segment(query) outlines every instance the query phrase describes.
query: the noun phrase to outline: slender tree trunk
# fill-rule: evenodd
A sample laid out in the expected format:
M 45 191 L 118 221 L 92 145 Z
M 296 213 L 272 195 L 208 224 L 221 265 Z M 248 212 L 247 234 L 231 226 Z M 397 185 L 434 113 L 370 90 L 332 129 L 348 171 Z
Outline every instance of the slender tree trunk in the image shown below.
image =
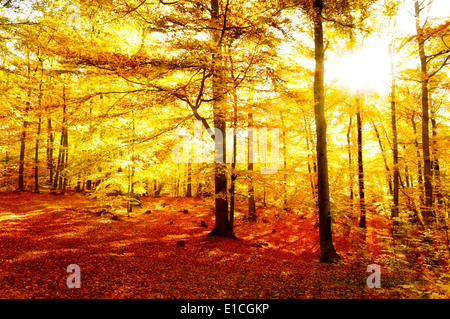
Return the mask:
M 62 168 L 63 149 L 64 139 L 64 128 L 63 128 L 61 133 L 60 146 L 59 150 L 57 164 L 54 179 L 52 189 L 52 191 L 56 191 L 58 188 L 58 183 L 60 176 Z
M 356 106 L 357 128 L 358 155 L 358 174 L 359 196 L 359 202 L 360 218 L 359 227 L 366 228 L 366 213 L 365 200 L 364 177 L 363 161 L 362 138 L 362 121 L 360 99 L 357 95 L 356 102 Z
M 310 178 L 311 194 L 317 207 L 317 200 L 316 202 L 317 193 L 317 189 L 316 176 L 317 170 L 313 155 L 310 153 L 314 151 L 310 147 L 314 144 L 312 140 L 310 144 L 310 139 L 312 134 L 310 128 L 310 127 L 307 122 L 307 118 L 305 113 L 304 115 L 305 129 L 306 135 L 305 139 L 307 155 L 307 163 L 308 175 Z
M 421 93 L 422 115 L 422 143 L 424 168 L 425 204 L 425 208 L 423 211 L 424 222 L 429 225 L 432 221 L 432 207 L 433 199 L 432 176 L 432 171 L 430 153 L 429 128 L 429 104 L 428 81 L 429 83 L 427 68 L 427 57 L 425 53 L 424 42 L 425 42 L 422 28 L 420 24 L 420 13 L 421 9 L 417 0 L 415 0 L 415 13 L 417 37 L 419 49 L 419 53 L 421 72 L 420 78 L 421 82 Z
M 419 143 L 417 137 L 417 130 L 415 121 L 415 117 L 414 112 L 411 116 L 411 121 L 414 134 L 414 143 L 416 150 L 417 169 L 418 175 L 417 174 L 418 185 L 420 193 L 420 198 L 423 203 L 424 201 L 424 188 L 423 181 L 422 164 L 421 159 L 420 148 Z
M 27 129 L 28 123 L 27 119 L 28 113 L 30 109 L 31 93 L 31 72 L 30 57 L 30 53 L 28 50 L 28 57 L 27 70 L 29 90 L 27 91 L 27 95 L 28 99 L 25 103 L 25 119 L 23 123 L 22 133 L 20 143 L 19 167 L 18 174 L 18 188 L 21 192 L 25 190 L 24 179 L 24 170 L 26 145 Z
M 68 129 L 66 126 L 65 130 L 64 147 L 64 155 L 65 157 L 63 167 L 63 169 L 65 172 L 68 166 L 68 157 L 69 159 L 68 152 Z M 61 194 L 65 194 L 68 180 L 67 175 L 66 173 L 63 178 L 62 186 L 62 190 Z
M 249 174 L 248 181 L 248 219 L 254 222 L 257 218 L 256 213 L 255 199 L 254 196 L 253 177 L 252 177 L 254 157 L 254 136 L 253 117 L 253 113 L 248 113 L 248 170 Z
M 393 201 L 393 205 L 391 214 L 391 218 L 393 221 L 393 225 L 394 227 L 398 226 L 399 206 L 399 161 L 398 144 L 398 140 L 396 110 L 396 93 L 395 70 L 393 44 L 390 44 L 389 47 L 391 79 L 391 92 L 390 96 L 391 114 L 391 122 L 393 141 L 393 187 L 392 191 Z
M 52 128 L 52 121 L 50 115 L 48 115 L 47 120 L 47 128 L 48 132 L 47 143 L 47 166 L 49 173 L 49 178 L 48 182 L 50 186 L 51 184 L 52 186 L 54 165 L 53 160 L 53 150 L 54 138 Z
M 311 126 L 307 119 L 306 113 L 304 113 L 305 127 L 307 133 L 306 140 L 307 153 L 308 153 L 307 157 L 308 161 L 308 171 L 310 178 L 311 190 L 312 198 L 314 199 L 315 205 L 318 209 L 318 192 L 317 169 L 317 159 L 314 155 L 314 151 L 315 140 L 314 142 Z M 318 217 L 317 219 L 317 225 L 318 223 Z M 312 170 L 311 168 L 312 165 Z
M 38 163 L 39 165 L 39 149 L 41 130 L 41 120 L 42 122 L 41 114 L 39 114 L 38 117 L 38 126 L 36 139 L 35 150 L 35 168 L 34 166 L 35 173 L 34 171 L 35 179 L 35 188 L 34 192 L 39 194 L 39 168 Z M 39 85 L 38 102 L 38 106 L 39 112 L 41 111 L 43 91 L 42 89 L 43 81 L 44 70 L 42 64 L 42 60 L 41 63 L 41 76 Z
M 24 119 L 23 124 L 21 137 L 20 144 L 20 152 L 19 161 L 18 182 L 18 188 L 21 192 L 25 190 L 24 183 L 24 171 L 25 155 L 27 131 L 28 122 Z
M 233 94 L 233 109 L 234 113 L 233 120 L 233 142 L 232 157 L 231 170 L 230 195 L 230 222 L 232 226 L 234 225 L 235 203 L 235 185 L 237 176 L 236 172 L 237 154 L 237 134 L 236 136 L 237 130 L 237 93 L 234 87 Z M 234 78 L 233 73 L 232 76 Z
M 286 136 L 286 129 L 282 110 L 280 113 L 281 122 L 282 126 L 282 139 L 283 147 L 282 151 L 283 155 L 283 187 L 284 185 L 283 194 L 283 208 L 284 210 L 288 210 L 287 196 L 287 157 Z
M 38 125 L 36 141 L 35 148 L 35 160 L 34 158 L 35 164 L 34 170 L 35 180 L 35 187 L 34 191 L 35 193 L 39 193 L 39 170 L 38 166 L 39 162 L 39 147 L 41 128 L 41 116 L 39 116 L 38 119 Z
M 323 0 L 314 0 L 313 7 L 314 38 L 315 56 L 314 93 L 315 118 L 316 122 L 317 145 L 316 149 L 317 153 L 318 173 L 318 196 L 319 218 L 319 231 L 321 254 L 320 260 L 324 262 L 331 262 L 341 258 L 335 251 L 332 239 L 330 203 L 328 173 L 327 146 L 325 113 L 324 106 L 324 52 L 323 29 L 322 16 Z
M 354 171 L 353 171 L 352 150 L 351 137 L 352 125 L 352 121 L 353 117 L 351 114 L 349 120 L 349 125 L 347 133 L 347 139 L 348 159 L 349 183 L 349 193 L 350 211 L 353 212 L 353 203 L 354 199 L 353 184 L 353 177 Z
M 386 178 L 390 195 L 392 196 L 394 192 L 393 193 L 393 188 L 391 176 L 391 170 L 388 164 L 387 156 L 382 142 L 381 137 L 377 128 L 376 125 L 372 119 L 371 123 L 374 129 L 375 134 L 377 138 L 385 168 L 386 172 Z
M 61 194 L 65 193 L 64 185 L 64 181 L 65 177 L 63 177 L 63 172 L 66 166 L 66 154 L 67 150 L 66 146 L 67 142 L 67 128 L 66 107 L 66 88 L 67 87 L 63 86 L 63 119 L 62 124 L 61 143 L 60 145 L 61 159 L 59 171 L 59 175 L 58 188 L 61 189 Z
M 62 190 L 62 171 L 64 167 L 65 155 L 65 151 L 66 123 L 66 104 L 65 89 L 65 85 L 63 88 L 63 111 L 62 126 L 61 133 L 60 146 L 58 156 L 58 160 L 53 184 L 52 191 L 56 191 L 58 188 Z
M 237 91 L 235 83 L 234 84 L 232 89 L 233 95 L 233 132 L 232 157 L 231 170 L 230 195 L 230 222 L 233 228 L 234 226 L 235 204 L 235 188 L 237 176 L 236 170 L 237 160 L 237 136 L 238 114 L 238 100 Z M 232 56 L 233 55 L 229 54 L 230 58 L 230 72 L 231 78 L 235 81 L 234 69 L 234 65 Z
M 128 198 L 127 211 L 128 215 L 131 213 L 135 204 L 134 184 L 135 164 L 135 153 L 134 149 L 135 137 L 135 116 L 134 111 L 135 110 L 131 109 L 132 118 L 132 122 L 131 141 L 130 149 L 131 153 L 131 167 L 129 167 L 128 193 Z
M 442 209 L 443 201 L 443 195 L 441 191 L 440 167 L 439 162 L 437 144 L 437 127 L 435 114 L 433 108 L 431 111 L 431 116 L 432 138 L 433 136 L 432 143 L 431 151 L 432 159 L 432 172 L 434 179 L 434 189 L 435 195 L 437 202 L 437 210 L 439 213 Z
M 412 178 L 410 177 L 408 164 L 406 163 L 408 162 L 404 161 L 404 170 L 405 180 L 406 188 L 408 188 L 413 187 Z M 406 148 L 407 147 L 403 146 L 403 150 L 406 154 Z

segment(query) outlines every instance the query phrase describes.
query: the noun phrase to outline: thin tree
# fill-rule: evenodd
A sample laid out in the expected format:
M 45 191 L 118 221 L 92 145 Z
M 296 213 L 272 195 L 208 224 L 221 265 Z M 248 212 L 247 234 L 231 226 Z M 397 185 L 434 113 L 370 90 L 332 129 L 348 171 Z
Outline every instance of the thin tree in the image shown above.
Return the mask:
M 357 150 L 358 164 L 358 176 L 359 198 L 360 221 L 358 226 L 362 228 L 366 228 L 366 209 L 365 200 L 364 177 L 363 156 L 362 133 L 362 126 L 361 103 L 360 98 L 358 95 L 356 98 L 356 107 L 357 129 L 357 146 L 358 152 Z
M 396 92 L 395 71 L 394 56 L 393 47 L 393 43 L 390 43 L 389 48 L 390 61 L 391 83 L 390 101 L 391 111 L 391 120 L 393 143 L 393 187 L 392 191 L 393 199 L 393 204 L 391 218 L 392 218 L 394 227 L 398 226 L 399 206 L 399 164 L 398 141 L 397 125 L 396 102 Z
M 427 57 L 425 51 L 425 41 L 423 27 L 420 22 L 420 14 L 423 8 L 420 7 L 419 2 L 416 0 L 414 1 L 415 13 L 415 23 L 417 35 L 418 48 L 418 53 L 420 61 L 420 72 L 421 94 L 422 116 L 422 152 L 424 167 L 425 206 L 423 213 L 424 220 L 427 224 L 431 223 L 432 217 L 433 189 L 432 182 L 432 171 L 430 153 L 429 124 L 429 88 L 428 90 L 429 77 L 427 67 Z
M 353 202 L 354 198 L 353 185 L 353 177 L 354 172 L 353 171 L 352 150 L 351 136 L 352 128 L 352 122 L 353 116 L 351 113 L 349 119 L 349 124 L 346 137 L 347 139 L 348 164 L 349 178 L 349 194 L 350 210 L 352 213 L 353 209 Z
M 255 151 L 254 148 L 254 136 L 253 115 L 250 111 L 248 114 L 248 167 L 247 167 L 249 175 L 248 178 L 248 220 L 254 221 L 257 219 L 256 212 L 255 200 L 254 195 L 253 178 L 252 176 Z

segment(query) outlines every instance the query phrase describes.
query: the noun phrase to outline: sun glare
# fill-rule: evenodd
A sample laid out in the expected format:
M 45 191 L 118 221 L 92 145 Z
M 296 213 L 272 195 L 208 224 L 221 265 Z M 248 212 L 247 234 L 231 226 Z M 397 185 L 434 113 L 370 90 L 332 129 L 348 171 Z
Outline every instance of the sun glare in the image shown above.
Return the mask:
M 330 65 L 327 69 L 329 79 L 334 82 L 337 82 L 355 91 L 362 90 L 372 91 L 373 90 L 379 93 L 385 93 L 389 86 L 390 80 L 390 61 L 387 43 L 378 39 L 376 42 L 365 46 L 358 50 L 338 56 L 330 61 Z

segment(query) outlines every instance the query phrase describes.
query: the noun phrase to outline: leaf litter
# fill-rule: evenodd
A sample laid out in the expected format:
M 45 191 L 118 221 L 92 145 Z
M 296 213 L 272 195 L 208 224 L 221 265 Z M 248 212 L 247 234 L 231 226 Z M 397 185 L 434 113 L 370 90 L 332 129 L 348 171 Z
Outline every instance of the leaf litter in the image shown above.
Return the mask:
M 235 232 L 239 240 L 207 236 L 214 224 L 214 213 L 211 201 L 198 198 L 143 198 L 143 207 L 136 207 L 130 216 L 122 208 L 116 208 L 112 215 L 120 217 L 114 221 L 109 214 L 94 214 L 104 208 L 95 201 L 76 193 L 63 195 L 5 192 L 0 194 L 0 297 L 5 298 L 249 298 L 408 298 L 445 296 L 449 290 L 448 281 L 440 282 L 441 290 L 437 290 L 417 273 L 386 267 L 382 269 L 382 289 L 368 289 L 366 267 L 380 256 L 378 237 L 365 238 L 360 231 L 352 230 L 348 233 L 338 228 L 334 234 L 335 247 L 343 260 L 335 264 L 319 263 L 318 229 L 315 225 L 315 216 L 292 213 L 276 216 L 273 208 L 266 210 L 258 208 L 259 219 L 255 222 L 246 221 L 242 213 L 236 213 Z M 71 264 L 78 264 L 81 270 L 81 289 L 67 289 L 67 266 Z M 245 204 L 237 204 L 237 209 L 245 212 Z M 368 227 L 374 221 L 368 215 Z

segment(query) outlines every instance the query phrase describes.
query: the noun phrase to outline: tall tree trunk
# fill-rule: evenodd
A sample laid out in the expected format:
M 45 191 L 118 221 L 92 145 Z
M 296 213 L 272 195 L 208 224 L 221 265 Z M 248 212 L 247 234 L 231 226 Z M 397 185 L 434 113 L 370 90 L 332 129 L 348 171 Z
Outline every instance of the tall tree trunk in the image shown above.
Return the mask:
M 253 117 L 253 113 L 248 113 L 248 170 L 249 174 L 248 179 L 248 219 L 254 222 L 257 218 L 256 213 L 255 199 L 254 196 L 253 177 L 252 177 L 254 157 L 255 152 L 254 147 L 254 136 Z
M 21 191 L 25 190 L 24 183 L 24 167 L 25 157 L 26 141 L 28 121 L 24 119 L 23 124 L 21 137 L 20 144 L 20 153 L 19 160 L 18 181 L 18 189 Z
M 237 158 L 237 136 L 238 114 L 238 104 L 237 87 L 235 82 L 236 80 L 234 72 L 234 64 L 233 59 L 231 54 L 229 54 L 230 60 L 230 74 L 233 81 L 232 94 L 233 92 L 233 131 L 232 158 L 231 169 L 230 194 L 230 222 L 232 227 L 234 227 L 235 203 L 235 188 L 237 176 L 236 170 Z
M 415 116 L 414 112 L 411 116 L 411 120 L 414 136 L 414 143 L 416 150 L 417 169 L 418 175 L 417 174 L 418 185 L 420 193 L 420 199 L 423 203 L 424 201 L 424 188 L 423 181 L 422 164 L 420 150 L 420 146 L 417 137 L 417 130 L 415 120 Z
M 55 174 L 52 189 L 52 191 L 56 191 L 58 188 L 58 181 L 59 181 L 62 168 L 63 149 L 64 139 L 64 128 L 63 128 L 61 133 L 60 146 L 59 150 L 58 157 Z
M 65 130 L 64 145 L 64 160 L 63 169 L 65 172 L 68 166 L 68 129 L 66 126 Z M 62 185 L 62 190 L 61 194 L 65 194 L 68 180 L 67 175 L 68 174 L 64 174 Z
M 35 193 L 39 193 L 39 166 L 38 168 L 39 160 L 39 147 L 41 128 L 41 117 L 39 114 L 38 121 L 38 126 L 36 139 L 35 148 L 35 160 L 34 158 L 35 164 L 34 170 L 35 180 L 35 187 L 34 191 Z
M 374 130 L 380 149 L 385 168 L 386 172 L 386 179 L 388 184 L 389 194 L 392 196 L 394 192 L 393 189 L 392 181 L 391 176 L 391 170 L 388 164 L 387 156 L 377 127 L 373 120 L 371 120 L 372 128 L 373 126 Z
M 39 165 L 38 167 L 39 161 L 39 147 L 41 131 L 41 114 L 39 114 L 38 117 L 38 124 L 36 140 L 35 147 L 35 165 L 34 169 L 35 181 L 35 188 L 34 192 L 39 194 Z M 42 64 L 42 60 L 41 62 L 41 76 L 39 86 L 38 101 L 38 105 L 39 113 L 41 110 L 42 103 L 43 89 L 42 91 L 43 80 L 44 70 Z
M 314 91 L 314 103 L 317 139 L 317 145 L 316 149 L 317 153 L 318 173 L 318 197 L 319 219 L 319 232 L 321 253 L 320 260 L 324 262 L 331 262 L 340 259 L 339 255 L 336 252 L 333 244 L 332 237 L 330 203 L 328 173 L 327 148 L 326 127 L 326 123 L 324 105 L 324 51 L 323 28 L 322 18 L 323 0 L 314 0 L 313 7 L 314 38 L 315 58 Z
M 59 187 L 61 190 L 63 185 L 62 175 L 62 171 L 64 167 L 65 155 L 65 151 L 66 123 L 66 103 L 65 90 L 65 86 L 63 86 L 63 111 L 62 126 L 61 133 L 60 146 L 58 156 L 58 160 L 53 184 L 52 191 L 56 191 Z
M 50 115 L 48 115 L 47 120 L 47 128 L 48 132 L 47 143 L 47 166 L 49 173 L 49 178 L 48 182 L 51 186 L 52 185 L 53 177 L 54 166 L 53 159 L 53 148 L 54 138 L 52 128 L 52 121 Z
M 393 188 L 392 192 L 393 198 L 393 205 L 391 214 L 391 218 L 393 221 L 393 225 L 395 228 L 399 224 L 398 220 L 399 214 L 399 178 L 400 174 L 399 167 L 399 161 L 398 142 L 396 104 L 396 88 L 395 73 L 394 54 L 393 45 L 394 44 L 390 43 L 389 48 L 390 61 L 391 83 L 390 106 L 391 104 L 391 122 L 393 142 Z
M 135 153 L 134 149 L 135 137 L 135 118 L 134 109 L 131 109 L 132 119 L 131 136 L 130 140 L 131 162 L 131 166 L 128 171 L 129 175 L 128 182 L 128 192 L 127 211 L 128 215 L 131 213 L 135 204 L 134 184 L 135 164 Z M 177 188 L 178 190 L 178 186 L 177 184 Z
M 231 171 L 230 194 L 230 222 L 232 226 L 234 225 L 235 203 L 235 185 L 237 176 L 236 172 L 237 154 L 237 120 L 238 122 L 237 115 L 238 117 L 237 108 L 237 96 L 236 87 L 233 90 L 233 110 L 234 114 L 233 119 L 233 141 L 232 156 Z M 233 72 L 232 77 L 234 78 Z
M 356 98 L 356 106 L 357 128 L 357 135 L 358 153 L 357 151 L 358 157 L 358 175 L 359 197 L 359 202 L 360 218 L 359 227 L 366 228 L 366 213 L 365 200 L 364 177 L 363 161 L 362 138 L 362 121 L 360 99 L 358 95 Z
M 216 44 L 216 51 L 212 56 L 212 78 L 213 110 L 214 128 L 222 133 L 222 138 L 218 138 L 216 133 L 214 140 L 215 148 L 214 175 L 215 189 L 215 225 L 209 235 L 235 238 L 232 224 L 230 223 L 227 196 L 227 187 L 226 166 L 225 162 L 226 156 L 226 130 L 225 105 L 226 103 L 224 86 L 226 81 L 224 74 L 223 68 L 222 45 L 223 35 L 225 31 L 224 26 L 221 26 L 222 18 L 220 14 L 220 9 L 219 0 L 211 0 L 211 22 L 213 33 L 213 38 Z
M 350 208 L 350 212 L 353 212 L 353 203 L 354 199 L 353 184 L 354 171 L 353 171 L 352 150 L 351 136 L 352 126 L 352 120 L 353 116 L 351 115 L 350 114 L 349 123 L 347 134 L 347 139 L 348 159 L 349 183 L 349 196 Z
M 443 199 L 443 195 L 441 191 L 440 167 L 439 162 L 437 144 L 437 127 L 435 113 L 433 109 L 431 109 L 431 116 L 432 138 L 433 136 L 432 143 L 431 151 L 432 159 L 432 172 L 434 179 L 434 189 L 435 195 L 437 202 L 437 210 L 439 213 L 442 209 Z
M 318 192 L 317 175 L 317 165 L 316 156 L 313 155 L 314 149 L 314 144 L 313 135 L 310 123 L 308 121 L 307 116 L 305 111 L 304 113 L 304 117 L 306 137 L 307 163 L 308 173 L 310 177 L 311 193 L 313 199 L 316 207 L 318 207 L 317 196 Z M 318 215 L 317 217 L 317 225 L 318 223 Z
M 30 51 L 28 51 L 27 70 L 28 81 L 29 89 L 27 92 L 27 100 L 25 103 L 25 118 L 23 122 L 22 135 L 21 134 L 20 147 L 19 163 L 18 178 L 18 188 L 21 192 L 25 190 L 24 179 L 24 169 L 25 159 L 26 141 L 27 133 L 28 119 L 27 119 L 30 108 L 31 98 L 31 74 L 30 55 Z
M 433 187 L 432 186 L 432 173 L 430 153 L 429 128 L 429 102 L 428 81 L 429 83 L 427 68 L 427 58 L 424 47 L 425 41 L 422 27 L 420 24 L 420 13 L 421 9 L 417 0 L 415 0 L 415 14 L 417 38 L 419 49 L 419 53 L 421 72 L 420 76 L 421 86 L 422 121 L 422 143 L 424 168 L 425 208 L 423 211 L 424 220 L 426 224 L 430 224 L 432 220 Z
M 283 156 L 283 187 L 284 185 L 283 192 L 283 208 L 284 210 L 288 210 L 287 196 L 287 157 L 286 136 L 286 129 L 282 110 L 280 113 L 281 122 L 282 126 L 282 140 L 283 146 L 282 150 Z

